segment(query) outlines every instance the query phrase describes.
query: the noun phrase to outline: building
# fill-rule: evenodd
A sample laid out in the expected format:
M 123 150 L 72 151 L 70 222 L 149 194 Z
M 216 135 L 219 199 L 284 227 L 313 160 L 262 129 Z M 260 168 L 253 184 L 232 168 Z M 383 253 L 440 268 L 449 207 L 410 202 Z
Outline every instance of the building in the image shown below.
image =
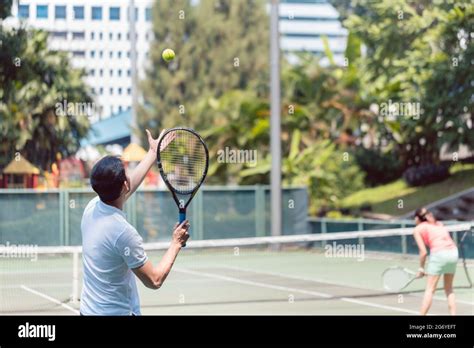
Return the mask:
M 6 20 L 12 25 L 19 25 L 20 20 L 28 26 L 42 29 L 50 33 L 50 48 L 64 50 L 71 53 L 73 66 L 86 69 L 87 74 L 87 82 L 92 88 L 94 93 L 97 97 L 96 104 L 100 107 L 95 119 L 108 117 L 126 110 L 131 107 L 132 103 L 130 50 L 131 46 L 129 28 L 129 0 L 16 0 L 12 10 L 12 16 Z M 137 64 L 139 77 L 143 77 L 145 65 L 152 36 L 151 12 L 152 0 L 135 0 Z
M 344 61 L 344 55 L 348 33 L 346 29 L 342 27 L 338 13 L 328 0 L 280 0 L 280 17 L 281 49 L 291 58 L 293 52 L 307 51 L 320 56 L 324 56 L 323 36 L 327 38 L 331 50 L 337 63 L 342 65 Z

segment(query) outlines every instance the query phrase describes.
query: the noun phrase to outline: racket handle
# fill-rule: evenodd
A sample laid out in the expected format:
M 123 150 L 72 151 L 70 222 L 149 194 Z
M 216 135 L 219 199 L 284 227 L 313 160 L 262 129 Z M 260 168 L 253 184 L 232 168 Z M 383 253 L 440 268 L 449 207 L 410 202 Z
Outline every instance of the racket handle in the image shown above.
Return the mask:
M 179 212 L 179 224 L 180 224 L 184 221 L 186 220 L 186 212 Z M 186 247 L 186 243 L 182 245 L 182 247 Z

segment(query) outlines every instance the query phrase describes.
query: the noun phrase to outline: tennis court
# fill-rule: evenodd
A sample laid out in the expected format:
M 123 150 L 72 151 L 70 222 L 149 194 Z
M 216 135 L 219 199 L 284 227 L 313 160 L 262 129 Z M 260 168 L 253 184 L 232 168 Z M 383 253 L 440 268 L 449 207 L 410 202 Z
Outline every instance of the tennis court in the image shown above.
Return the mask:
M 393 229 L 378 237 L 376 231 L 370 231 L 275 237 L 208 240 L 189 242 L 188 247 L 182 250 L 172 271 L 161 289 L 154 291 L 139 285 L 142 311 L 146 315 L 204 314 L 275 314 L 322 315 L 417 315 L 424 288 L 424 280 L 416 280 L 400 293 L 387 293 L 382 287 L 381 274 L 387 267 L 398 265 L 416 270 L 419 264 L 416 255 L 393 252 L 402 238 L 411 238 L 402 232 L 408 229 Z M 56 314 L 73 315 L 78 314 L 78 301 L 74 299 L 80 294 L 81 278 L 81 258 L 76 247 L 39 248 L 36 261 L 27 258 L 1 259 L 1 292 L 0 313 L 5 314 Z M 474 297 L 465 270 L 472 274 L 473 260 L 468 260 L 465 268 L 460 259 L 455 280 L 455 291 L 457 298 L 458 314 L 474 315 Z M 439 315 L 448 313 L 441 282 L 430 313 Z M 167 243 L 146 244 L 149 257 L 155 262 L 159 261 Z M 471 231 L 468 241 L 472 243 Z

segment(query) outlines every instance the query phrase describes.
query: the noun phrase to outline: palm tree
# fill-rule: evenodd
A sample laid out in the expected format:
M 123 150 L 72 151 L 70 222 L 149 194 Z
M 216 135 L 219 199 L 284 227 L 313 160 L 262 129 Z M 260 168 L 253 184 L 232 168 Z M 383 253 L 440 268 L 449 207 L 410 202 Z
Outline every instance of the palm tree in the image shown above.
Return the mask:
M 32 163 L 44 170 L 50 170 L 51 166 L 59 156 L 65 157 L 76 152 L 80 145 L 81 138 L 85 137 L 89 128 L 89 121 L 87 115 L 76 110 L 68 110 L 67 117 L 57 113 L 58 105 L 63 105 L 64 100 L 68 103 L 87 103 L 92 106 L 92 97 L 89 89 L 82 80 L 85 72 L 72 68 L 66 53 L 49 50 L 47 46 L 47 32 L 33 30 L 0 28 L 0 39 L 2 43 L 2 50 L 0 54 L 0 62 L 1 66 L 0 75 L 0 114 L 1 118 L 0 131 L 3 140 L 0 146 L 0 167 L 5 165 L 18 151 Z

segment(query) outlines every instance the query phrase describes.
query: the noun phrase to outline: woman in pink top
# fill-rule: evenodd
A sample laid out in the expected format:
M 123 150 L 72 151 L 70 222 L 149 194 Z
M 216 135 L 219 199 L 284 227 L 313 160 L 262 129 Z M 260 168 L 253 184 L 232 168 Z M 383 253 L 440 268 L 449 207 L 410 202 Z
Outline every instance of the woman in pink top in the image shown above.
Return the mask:
M 453 281 L 458 259 L 458 250 L 447 229 L 442 223 L 437 221 L 431 213 L 425 208 L 421 208 L 416 211 L 415 216 L 416 226 L 414 232 L 414 237 L 419 249 L 420 257 L 420 268 L 418 271 L 419 278 L 427 274 L 427 283 L 421 307 L 421 314 L 424 315 L 428 312 L 432 302 L 432 297 L 436 290 L 438 282 L 442 274 L 444 277 L 444 288 L 447 299 L 450 314 L 454 315 L 456 311 L 455 296 L 453 290 Z M 428 265 L 425 271 L 425 264 L 428 253 L 427 252 L 427 247 L 430 252 Z

